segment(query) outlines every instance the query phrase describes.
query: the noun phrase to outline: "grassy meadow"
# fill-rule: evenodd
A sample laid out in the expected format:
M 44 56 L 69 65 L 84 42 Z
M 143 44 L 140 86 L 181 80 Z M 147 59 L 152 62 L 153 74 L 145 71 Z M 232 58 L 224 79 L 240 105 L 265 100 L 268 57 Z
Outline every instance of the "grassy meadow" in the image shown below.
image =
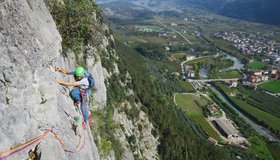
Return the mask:
M 179 107 L 188 115 L 190 116 L 192 120 L 196 123 L 206 132 L 208 136 L 210 136 L 219 141 L 221 141 L 222 140 L 218 133 L 216 132 L 203 115 L 202 108 L 206 106 L 208 104 L 208 100 L 205 97 L 194 94 L 189 94 L 183 93 L 185 94 L 176 94 L 175 96 L 175 100 L 178 106 Z
M 265 83 L 259 85 L 258 87 L 272 93 L 280 93 L 280 80 L 277 80 L 273 81 Z

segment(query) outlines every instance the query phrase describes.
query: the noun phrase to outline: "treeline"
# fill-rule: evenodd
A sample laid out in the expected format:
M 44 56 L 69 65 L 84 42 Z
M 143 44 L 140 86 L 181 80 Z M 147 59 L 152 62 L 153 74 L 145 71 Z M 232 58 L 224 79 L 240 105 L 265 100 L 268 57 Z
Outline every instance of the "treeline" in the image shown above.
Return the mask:
M 148 44 L 141 44 L 139 45 L 135 48 L 137 52 L 138 52 L 143 55 L 143 56 L 148 57 L 152 59 L 158 60 L 162 60 L 167 58 L 165 53 L 166 51 L 164 50 L 164 46 L 157 44 L 152 44 L 146 43 Z
M 175 106 L 171 97 L 173 90 L 164 89 L 161 74 L 150 75 L 156 71 L 151 71 L 152 68 L 156 68 L 154 63 L 148 59 L 142 56 L 133 49 L 127 47 L 117 40 L 117 51 L 120 57 L 119 62 L 120 70 L 128 70 L 132 77 L 132 85 L 134 90 L 141 102 L 144 106 L 143 110 L 149 115 L 150 119 L 156 128 L 159 136 L 160 144 L 158 147 L 159 154 L 161 159 L 177 160 L 196 159 L 194 160 L 205 159 L 211 160 L 222 159 L 235 159 L 237 155 L 241 155 L 247 159 L 254 159 L 256 158 L 241 149 L 229 146 L 228 145 L 226 150 L 220 147 L 216 147 L 211 144 L 205 139 L 205 135 L 200 128 L 195 125 L 186 115 Z M 154 75 L 160 76 L 156 78 Z

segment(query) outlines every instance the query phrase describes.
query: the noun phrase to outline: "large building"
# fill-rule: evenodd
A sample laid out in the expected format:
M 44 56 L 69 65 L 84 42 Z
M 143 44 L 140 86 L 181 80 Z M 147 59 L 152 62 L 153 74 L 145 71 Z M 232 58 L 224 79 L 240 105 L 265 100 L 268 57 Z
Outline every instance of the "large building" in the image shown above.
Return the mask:
M 238 137 L 238 132 L 236 128 L 226 119 L 216 119 L 218 120 L 214 120 L 213 122 L 218 130 L 219 130 L 219 132 L 227 138 Z

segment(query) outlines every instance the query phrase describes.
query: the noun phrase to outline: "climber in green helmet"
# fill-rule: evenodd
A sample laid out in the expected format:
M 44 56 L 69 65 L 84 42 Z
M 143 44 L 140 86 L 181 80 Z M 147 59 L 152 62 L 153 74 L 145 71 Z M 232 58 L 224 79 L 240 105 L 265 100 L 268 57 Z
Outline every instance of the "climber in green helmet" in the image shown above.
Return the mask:
M 85 71 L 86 70 L 82 67 L 77 67 L 75 71 L 75 76 L 80 77 L 82 77 Z
M 68 82 L 58 79 L 56 79 L 56 82 L 59 84 L 66 86 L 73 86 L 73 88 L 70 92 L 70 96 L 74 102 L 74 106 L 78 107 L 79 105 L 82 101 L 82 96 L 87 94 L 88 90 L 90 90 L 90 87 L 94 86 L 94 80 L 91 74 L 86 70 L 82 67 L 78 67 L 74 70 L 73 71 L 69 71 L 65 69 L 60 67 L 55 67 L 56 71 L 63 73 L 63 74 L 72 75 L 74 76 L 75 82 Z M 86 104 L 82 102 L 81 109 L 84 114 L 84 120 L 87 120 L 88 118 L 88 111 L 85 109 L 87 108 L 82 106 Z
M 75 82 L 68 82 L 58 79 L 55 81 L 58 83 L 65 86 L 73 86 L 73 88 L 70 93 L 70 97 L 73 99 L 74 103 L 75 106 L 79 106 L 79 104 L 81 101 L 81 90 L 85 90 L 89 88 L 90 86 L 90 81 L 89 77 L 86 76 L 85 73 L 89 74 L 91 74 L 82 67 L 78 67 L 74 70 L 73 71 L 69 71 L 65 69 L 60 67 L 56 67 L 56 70 L 64 74 L 71 75 L 73 75 L 75 80 Z

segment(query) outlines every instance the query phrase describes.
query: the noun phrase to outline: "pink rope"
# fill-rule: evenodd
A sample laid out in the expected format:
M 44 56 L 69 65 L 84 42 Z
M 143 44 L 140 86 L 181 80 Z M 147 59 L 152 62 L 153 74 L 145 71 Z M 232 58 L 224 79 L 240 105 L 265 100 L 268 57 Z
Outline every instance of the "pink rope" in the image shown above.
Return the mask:
M 83 143 L 81 148 L 78 150 L 74 152 L 65 150 L 67 152 L 73 153 L 77 153 L 81 151 L 84 147 L 85 143 L 85 136 L 83 139 Z M 1 160 L 1 159 L 0 158 L 0 160 Z
M 42 139 L 43 137 L 39 139 L 24 147 L 16 151 L 15 151 L 8 155 L 0 158 L 0 160 L 3 160 L 15 154 L 20 152 L 25 149 L 30 147 L 34 144 Z
M 40 138 L 26 146 L 25 146 L 22 148 L 15 151 L 10 154 L 3 157 L 0 157 L 0 160 L 4 160 L 22 151 L 25 149 L 29 148 L 30 147 L 39 141 L 41 141 L 44 137 L 48 135 L 47 133 L 46 135 Z M 85 144 L 85 137 L 84 135 L 83 142 L 83 143 L 80 149 L 74 152 L 70 152 L 72 153 L 76 153 L 79 152 L 84 148 Z
M 84 136 L 83 144 L 81 148 L 76 152 L 75 153 L 79 152 L 84 148 L 85 142 L 85 138 Z

